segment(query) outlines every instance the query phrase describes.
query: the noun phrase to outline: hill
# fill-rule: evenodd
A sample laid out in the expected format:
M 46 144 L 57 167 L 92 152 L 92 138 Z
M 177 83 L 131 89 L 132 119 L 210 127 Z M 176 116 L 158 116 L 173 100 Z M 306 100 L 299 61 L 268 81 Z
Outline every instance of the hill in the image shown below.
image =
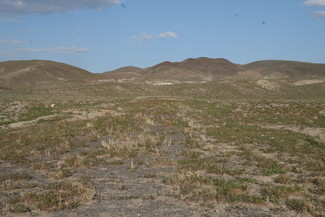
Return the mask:
M 18 87 L 31 85 L 48 83 L 64 81 L 69 80 L 83 80 L 94 79 L 95 75 L 87 71 L 77 67 L 62 63 L 50 61 L 40 60 L 26 60 L 22 61 L 12 61 L 0 62 L 0 86 L 11 86 Z
M 255 74 L 266 79 L 306 79 L 325 78 L 325 64 L 320 64 L 301 62 L 295 61 L 273 60 L 266 60 L 264 61 L 258 61 L 247 64 L 242 66 L 246 72 L 255 72 Z
M 268 80 L 285 79 L 293 80 L 314 79 L 325 79 L 325 64 L 320 64 L 294 61 L 276 60 L 257 61 L 244 65 L 239 65 L 222 58 L 216 59 L 202 57 L 195 59 L 190 58 L 180 62 L 168 62 L 168 61 L 158 64 L 147 69 L 146 77 L 150 79 L 170 80 L 185 81 L 190 80 L 194 81 L 203 80 L 253 80 L 264 79 Z
M 108 71 L 101 74 L 98 74 L 97 77 L 103 79 L 125 79 L 140 78 L 144 71 L 144 69 L 138 67 L 132 66 L 125 66 L 127 67 L 122 67 L 112 71 Z
M 170 80 L 184 80 L 182 81 L 191 80 L 211 80 L 218 79 L 233 75 L 242 70 L 240 66 L 222 58 L 218 59 L 214 59 L 203 57 L 193 59 L 192 57 L 181 62 L 169 62 L 167 61 L 156 65 L 146 69 L 149 71 L 145 74 L 147 78 L 161 79 Z
M 199 58 L 190 58 L 180 62 L 172 62 L 166 61 L 145 69 L 132 66 L 128 66 L 99 74 L 94 74 L 83 69 L 66 64 L 57 62 L 41 60 L 15 61 L 0 62 L 0 84 L 1 90 L 6 90 L 6 88 L 16 88 L 33 85 L 48 84 L 55 84 L 72 80 L 77 81 L 83 80 L 84 81 L 108 81 L 117 80 L 124 82 L 136 81 L 141 82 L 147 81 L 162 82 L 166 81 L 174 83 L 181 82 L 201 82 L 217 80 L 251 80 L 255 81 L 264 80 L 292 80 L 299 85 L 304 84 L 322 83 L 325 79 L 325 64 L 319 64 L 293 61 L 275 60 L 270 60 L 258 61 L 243 65 L 236 64 L 222 58 L 213 59 L 211 58 L 201 57 Z
M 276 60 L 272 60 L 258 61 L 243 65 L 236 64 L 222 58 L 216 59 L 202 57 L 196 59 L 190 58 L 180 62 L 163 62 L 154 66 L 147 68 L 147 72 L 145 76 L 150 79 L 185 81 L 233 80 L 257 80 L 261 79 L 270 80 L 284 79 L 289 80 L 307 80 L 318 79 L 325 80 L 325 64 L 320 64 L 294 61 Z
M 108 71 L 103 73 L 103 74 L 107 74 L 122 73 L 135 73 L 143 70 L 143 69 L 138 67 L 132 66 L 125 66 L 127 67 L 122 67 L 112 71 Z

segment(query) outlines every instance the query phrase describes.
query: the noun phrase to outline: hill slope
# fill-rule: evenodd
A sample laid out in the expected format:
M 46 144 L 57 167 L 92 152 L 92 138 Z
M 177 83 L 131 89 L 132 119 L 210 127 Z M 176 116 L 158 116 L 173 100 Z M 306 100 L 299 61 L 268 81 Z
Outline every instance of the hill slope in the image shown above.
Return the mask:
M 93 79 L 95 76 L 91 73 L 83 69 L 66 64 L 51 61 L 39 60 L 26 60 L 24 61 L 12 61 L 0 62 L 0 86 L 12 86 L 17 87 L 29 85 L 47 83 L 52 82 L 56 82 L 68 80 L 84 80 Z
M 320 64 L 301 62 L 294 61 L 272 60 L 267 60 L 263 61 L 256 61 L 242 66 L 247 71 L 254 72 L 260 76 L 264 78 L 275 79 L 302 79 L 325 78 L 325 64 Z
M 140 78 L 144 71 L 144 69 L 138 67 L 132 66 L 125 66 L 127 67 L 122 67 L 112 71 L 108 71 L 101 74 L 98 74 L 97 77 L 101 79 L 125 79 Z
M 104 74 L 121 73 L 135 73 L 143 70 L 143 69 L 138 67 L 132 66 L 124 66 L 126 67 L 122 67 L 112 71 L 108 71 L 103 73 Z
M 278 79 L 300 80 L 307 79 L 325 79 L 325 64 L 320 64 L 301 62 L 296 61 L 274 60 L 257 61 L 244 65 L 235 64 L 225 59 L 214 59 L 202 57 L 195 59 L 190 58 L 180 62 L 169 62 L 167 61 L 148 68 L 145 76 L 150 79 L 171 80 L 185 81 L 190 80 L 194 81 L 201 80 L 230 80 L 234 79 L 239 80 Z
M 157 79 L 176 80 L 209 80 L 218 79 L 233 75 L 242 70 L 240 66 L 229 61 L 225 59 L 214 59 L 203 57 L 194 59 L 192 57 L 181 62 L 164 62 L 151 67 L 147 69 L 146 77 L 151 78 Z

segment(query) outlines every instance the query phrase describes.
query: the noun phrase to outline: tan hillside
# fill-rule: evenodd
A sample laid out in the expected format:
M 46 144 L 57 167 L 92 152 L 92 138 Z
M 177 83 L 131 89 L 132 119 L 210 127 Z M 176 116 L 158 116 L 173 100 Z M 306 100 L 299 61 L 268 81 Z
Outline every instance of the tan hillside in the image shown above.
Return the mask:
M 125 66 L 127 67 L 122 67 L 112 71 L 108 71 L 101 74 L 97 74 L 97 77 L 101 79 L 125 79 L 140 78 L 144 72 L 145 70 L 141 68 L 132 66 Z
M 86 80 L 95 78 L 93 74 L 83 69 L 66 64 L 51 61 L 39 60 L 29 60 L 25 61 L 12 61 L 0 62 L 0 86 L 12 86 L 17 87 L 29 85 L 39 84 L 46 83 L 63 81 L 68 80 Z
M 143 69 L 138 67 L 132 66 L 124 66 L 126 67 L 122 67 L 112 71 L 108 71 L 103 73 L 104 74 L 122 73 L 127 73 L 125 72 L 132 73 L 138 72 L 143 70 Z
M 268 60 L 264 61 L 256 61 L 242 66 L 247 71 L 254 72 L 264 78 L 275 79 L 302 79 L 325 78 L 325 64 L 320 64 L 301 62 L 294 61 L 272 60 Z

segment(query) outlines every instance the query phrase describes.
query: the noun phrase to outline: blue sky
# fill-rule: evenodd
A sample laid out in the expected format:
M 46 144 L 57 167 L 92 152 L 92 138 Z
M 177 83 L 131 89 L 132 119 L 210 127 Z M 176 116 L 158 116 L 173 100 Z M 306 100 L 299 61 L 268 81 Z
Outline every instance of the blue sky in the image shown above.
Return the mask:
M 0 0 L 0 61 L 30 59 L 44 59 L 62 62 L 77 66 L 93 72 L 102 72 L 130 65 L 141 67 L 148 67 L 163 61 L 181 61 L 190 57 L 198 57 L 225 58 L 235 63 L 244 64 L 257 60 L 272 59 L 278 59 L 325 63 L 325 0 L 170 0 L 21 0 Z

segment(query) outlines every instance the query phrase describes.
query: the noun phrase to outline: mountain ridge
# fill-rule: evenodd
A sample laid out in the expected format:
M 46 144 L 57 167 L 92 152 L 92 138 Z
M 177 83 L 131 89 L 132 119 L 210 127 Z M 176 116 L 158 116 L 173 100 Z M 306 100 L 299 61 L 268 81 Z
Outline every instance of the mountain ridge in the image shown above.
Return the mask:
M 101 80 L 129 80 L 146 81 L 155 80 L 185 82 L 198 82 L 216 80 L 228 80 L 237 79 L 252 80 L 265 79 L 269 80 L 284 79 L 298 80 L 305 79 L 325 79 L 325 64 L 294 61 L 278 60 L 265 60 L 257 61 L 242 65 L 234 63 L 226 59 L 220 58 L 214 58 L 201 57 L 199 58 L 189 58 L 179 62 L 173 62 L 167 61 L 145 68 L 141 68 L 133 66 L 122 67 L 112 71 L 96 74 L 80 68 L 63 63 L 46 60 L 25 60 L 0 62 L 0 85 L 2 89 L 16 87 L 74 80 L 94 81 Z

